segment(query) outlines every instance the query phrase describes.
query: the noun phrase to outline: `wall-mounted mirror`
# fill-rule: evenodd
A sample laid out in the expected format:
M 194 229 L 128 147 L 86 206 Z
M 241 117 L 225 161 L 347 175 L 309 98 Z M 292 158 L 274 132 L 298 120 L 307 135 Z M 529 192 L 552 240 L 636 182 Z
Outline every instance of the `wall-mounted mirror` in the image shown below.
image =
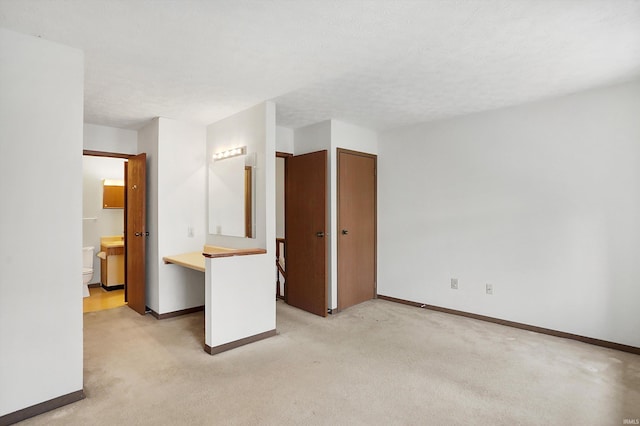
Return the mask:
M 210 163 L 209 170 L 209 234 L 240 237 L 255 238 L 254 212 L 255 208 L 254 174 L 250 155 L 241 155 L 233 157 L 219 159 Z

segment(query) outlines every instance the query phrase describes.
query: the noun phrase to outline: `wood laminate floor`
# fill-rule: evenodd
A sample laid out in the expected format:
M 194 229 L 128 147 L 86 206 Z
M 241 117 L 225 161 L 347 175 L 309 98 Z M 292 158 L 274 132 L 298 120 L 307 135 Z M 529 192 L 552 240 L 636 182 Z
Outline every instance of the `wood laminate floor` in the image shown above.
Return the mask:
M 119 307 L 125 305 L 124 296 L 124 289 L 115 290 L 111 291 L 107 291 L 100 287 L 89 287 L 90 296 L 83 299 L 83 313 L 99 311 Z

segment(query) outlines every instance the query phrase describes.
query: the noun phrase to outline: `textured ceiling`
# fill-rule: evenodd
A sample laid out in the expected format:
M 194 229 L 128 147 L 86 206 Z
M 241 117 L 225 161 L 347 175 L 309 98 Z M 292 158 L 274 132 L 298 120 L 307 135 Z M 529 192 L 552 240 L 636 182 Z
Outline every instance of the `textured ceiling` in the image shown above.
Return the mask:
M 276 101 L 279 125 L 295 128 L 330 118 L 338 119 L 380 130 L 557 96 L 640 77 L 640 0 L 487 0 L 483 1 L 299 0 L 208 1 L 183 0 L 0 0 L 0 26 L 82 49 L 85 53 L 85 122 L 137 130 L 155 115 L 205 124 L 209 124 L 267 99 Z

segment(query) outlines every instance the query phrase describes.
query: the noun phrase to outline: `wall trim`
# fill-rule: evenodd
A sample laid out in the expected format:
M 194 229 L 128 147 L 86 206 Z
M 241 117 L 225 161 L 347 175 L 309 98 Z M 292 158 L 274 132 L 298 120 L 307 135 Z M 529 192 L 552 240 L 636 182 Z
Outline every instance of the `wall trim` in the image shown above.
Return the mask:
M 251 336 L 227 343 L 213 347 L 211 347 L 205 344 L 205 350 L 208 354 L 213 355 L 226 351 L 233 349 L 271 337 L 275 336 L 277 334 L 276 329 L 273 329 L 268 331 Z
M 197 312 L 204 311 L 205 307 L 204 305 L 180 310 L 161 314 L 158 313 L 153 310 L 149 310 L 152 316 L 159 320 L 161 320 L 175 317 L 188 314 Z
M 37 404 L 31 406 L 2 416 L 0 416 L 0 426 L 10 425 L 27 419 L 44 413 L 83 399 L 85 398 L 84 390 L 83 389 Z
M 491 317 L 452 309 L 391 297 L 378 294 L 378 298 L 384 300 L 416 307 L 470 318 L 516 328 L 539 333 L 578 341 L 589 344 L 630 353 L 640 355 L 640 347 L 632 346 L 603 340 L 545 328 Z
M 89 150 L 83 149 L 83 155 L 92 156 L 103 157 L 116 158 L 127 159 L 131 157 L 135 156 L 135 154 L 129 154 L 109 152 L 101 151 Z

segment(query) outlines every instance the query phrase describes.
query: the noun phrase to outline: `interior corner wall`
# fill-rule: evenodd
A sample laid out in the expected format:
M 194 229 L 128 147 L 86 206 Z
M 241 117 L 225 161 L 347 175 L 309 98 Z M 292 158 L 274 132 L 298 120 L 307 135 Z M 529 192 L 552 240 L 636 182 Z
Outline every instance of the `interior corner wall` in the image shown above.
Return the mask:
M 159 119 L 155 118 L 144 127 L 138 131 L 138 138 L 137 145 L 140 153 L 146 153 L 146 229 L 149 233 L 146 246 L 146 305 L 158 314 L 160 310 L 159 267 L 158 234 L 159 230 L 158 221 L 158 179 L 159 123 Z
M 82 155 L 83 109 L 83 53 L 79 50 L 38 38 L 0 29 L 0 174 L 0 236 L 0 417 L 83 389 L 82 251 Z M 33 247 L 43 248 L 39 254 Z
M 640 294 L 640 150 L 640 82 L 635 82 L 577 94 L 552 100 L 384 132 L 381 136 L 379 166 L 379 244 L 378 293 L 386 295 L 628 345 L 640 347 L 640 317 L 637 313 Z M 450 289 L 450 278 L 458 278 L 459 290 Z M 493 295 L 485 295 L 485 284 L 493 284 Z
M 125 154 L 137 154 L 137 131 L 117 128 L 86 123 L 84 123 L 83 136 L 83 150 L 98 151 Z
M 204 305 L 205 281 L 204 273 L 172 264 L 164 264 L 161 257 L 172 255 L 203 250 L 206 238 L 206 126 L 188 123 L 165 118 L 159 118 L 158 169 L 158 214 L 158 253 L 154 262 L 158 264 L 159 303 L 157 313 L 167 313 Z

